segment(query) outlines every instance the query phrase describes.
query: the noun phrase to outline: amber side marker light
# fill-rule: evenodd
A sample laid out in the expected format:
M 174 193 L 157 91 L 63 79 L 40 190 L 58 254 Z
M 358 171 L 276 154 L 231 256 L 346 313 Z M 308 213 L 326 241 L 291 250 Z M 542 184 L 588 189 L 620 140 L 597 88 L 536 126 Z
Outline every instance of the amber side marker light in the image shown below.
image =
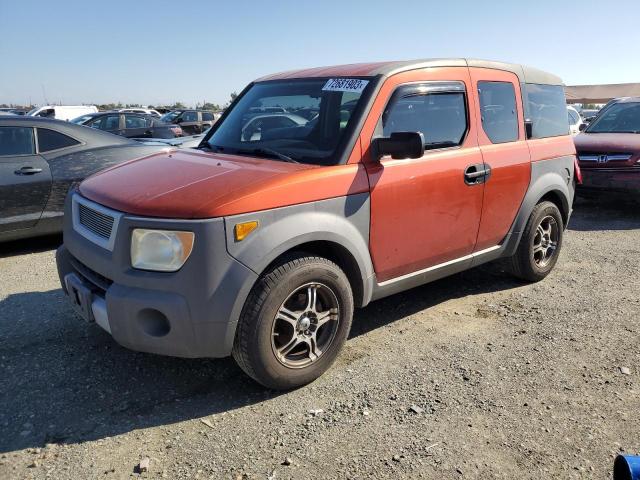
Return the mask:
M 235 225 L 234 230 L 234 235 L 237 242 L 244 240 L 247 236 L 259 226 L 259 221 L 251 221 L 247 222 L 240 223 Z

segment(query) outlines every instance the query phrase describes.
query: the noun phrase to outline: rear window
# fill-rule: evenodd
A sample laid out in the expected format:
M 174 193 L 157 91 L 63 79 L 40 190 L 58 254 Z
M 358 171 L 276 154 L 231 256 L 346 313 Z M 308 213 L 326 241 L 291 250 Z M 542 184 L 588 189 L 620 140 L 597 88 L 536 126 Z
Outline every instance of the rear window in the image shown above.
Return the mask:
M 565 96 L 564 89 L 561 85 L 549 85 L 531 84 L 527 83 L 526 88 L 527 100 L 525 104 L 525 117 L 532 122 L 532 138 L 542 138 L 566 135 L 569 133 L 567 118 L 566 100 Z
M 0 156 L 30 155 L 35 154 L 33 129 L 28 127 L 0 127 Z
M 76 145 L 80 143 L 76 140 L 66 135 L 49 129 L 39 128 L 37 129 L 38 137 L 38 146 L 40 152 L 47 152 Z

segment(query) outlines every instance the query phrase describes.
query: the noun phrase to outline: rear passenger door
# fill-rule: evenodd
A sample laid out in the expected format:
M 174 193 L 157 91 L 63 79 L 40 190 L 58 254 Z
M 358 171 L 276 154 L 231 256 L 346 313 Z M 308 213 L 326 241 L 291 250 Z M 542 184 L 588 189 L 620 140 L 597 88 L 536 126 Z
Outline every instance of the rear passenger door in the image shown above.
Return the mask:
M 144 116 L 132 113 L 124 113 L 124 119 L 125 123 L 123 136 L 130 138 L 143 138 L 152 136 L 152 132 L 150 127 L 150 123 Z
M 181 115 L 178 122 L 182 129 L 185 135 L 193 135 L 201 132 L 198 112 L 194 111 L 184 111 Z
M 382 282 L 466 257 L 471 254 L 475 245 L 481 212 L 484 184 L 475 182 L 468 182 L 464 175 L 471 165 L 481 170 L 482 159 L 477 143 L 473 97 L 470 93 L 470 80 L 467 68 L 453 68 L 448 70 L 407 72 L 391 77 L 382 88 L 363 131 L 363 151 L 370 151 L 370 139 L 401 131 L 423 132 L 426 151 L 422 158 L 394 160 L 390 157 L 384 157 L 378 161 L 370 158 L 366 164 L 371 190 L 371 213 L 370 248 L 377 279 Z
M 481 251 L 500 244 L 510 229 L 526 193 L 530 182 L 531 170 L 529 149 L 525 138 L 523 106 L 519 80 L 516 74 L 505 71 L 471 67 L 470 71 L 474 92 L 477 97 L 478 141 L 486 169 L 489 173 L 485 178 L 484 198 L 480 225 L 475 251 Z
M 29 228 L 34 226 L 40 218 L 50 193 L 52 179 L 48 163 L 41 156 L 36 153 L 34 132 L 32 127 L 4 126 L 0 128 L 0 232 Z

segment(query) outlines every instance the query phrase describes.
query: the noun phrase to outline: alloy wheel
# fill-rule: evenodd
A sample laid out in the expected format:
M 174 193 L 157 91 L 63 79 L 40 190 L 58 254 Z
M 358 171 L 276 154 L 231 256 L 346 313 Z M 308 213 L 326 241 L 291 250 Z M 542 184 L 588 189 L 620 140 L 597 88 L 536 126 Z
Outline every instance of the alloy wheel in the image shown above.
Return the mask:
M 317 361 L 330 346 L 338 329 L 340 313 L 337 296 L 329 286 L 316 282 L 312 282 L 301 286 L 290 293 L 278 310 L 273 322 L 271 339 L 273 352 L 280 363 L 289 368 L 303 368 Z

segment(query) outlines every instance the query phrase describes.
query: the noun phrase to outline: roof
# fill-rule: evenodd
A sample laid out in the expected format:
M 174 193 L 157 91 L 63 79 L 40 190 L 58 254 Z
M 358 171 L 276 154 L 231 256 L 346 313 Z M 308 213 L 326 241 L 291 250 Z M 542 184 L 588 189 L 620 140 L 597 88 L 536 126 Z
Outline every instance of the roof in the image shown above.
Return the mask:
M 640 97 L 640 83 L 623 83 L 620 84 L 584 85 L 569 86 L 565 87 L 565 92 L 568 103 L 605 103 L 615 98 L 624 97 Z
M 466 66 L 480 68 L 487 68 L 508 71 L 515 73 L 521 82 L 541 84 L 562 85 L 562 80 L 554 75 L 531 67 L 515 64 L 486 60 L 459 58 L 431 59 L 351 64 L 295 70 L 268 75 L 257 80 L 262 81 L 297 78 L 332 77 L 345 77 L 352 76 L 357 77 L 390 76 L 399 72 L 425 68 L 442 67 L 462 67 Z

